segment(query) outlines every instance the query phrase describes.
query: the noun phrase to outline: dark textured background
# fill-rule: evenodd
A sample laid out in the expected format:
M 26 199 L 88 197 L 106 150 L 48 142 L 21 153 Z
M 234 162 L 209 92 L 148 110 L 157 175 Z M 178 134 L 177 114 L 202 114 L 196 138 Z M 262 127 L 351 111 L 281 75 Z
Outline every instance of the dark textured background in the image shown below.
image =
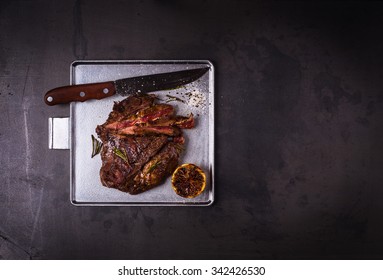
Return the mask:
M 51 259 L 211 259 L 301 259 L 348 259 L 383 258 L 383 202 L 383 52 L 383 4 L 372 2 L 319 2 L 199 1 L 148 1 L 2 1 L 0 8 L 0 259 L 34 258 Z M 48 89 L 69 83 L 69 64 L 76 59 L 211 59 L 216 67 L 216 203 L 209 208 L 143 207 L 75 207 L 69 203 L 69 151 L 48 151 L 48 116 L 69 116 L 69 106 L 47 107 L 43 102 L 43 96 Z

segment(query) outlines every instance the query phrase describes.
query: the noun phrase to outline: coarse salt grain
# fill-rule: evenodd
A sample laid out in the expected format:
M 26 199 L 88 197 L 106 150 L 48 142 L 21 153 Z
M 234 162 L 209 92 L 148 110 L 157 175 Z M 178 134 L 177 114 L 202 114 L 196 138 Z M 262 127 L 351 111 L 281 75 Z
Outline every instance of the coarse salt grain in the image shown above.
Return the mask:
M 187 99 L 187 104 L 190 106 L 202 109 L 206 108 L 205 107 L 206 99 L 205 95 L 199 92 L 200 91 L 195 91 L 190 94 Z

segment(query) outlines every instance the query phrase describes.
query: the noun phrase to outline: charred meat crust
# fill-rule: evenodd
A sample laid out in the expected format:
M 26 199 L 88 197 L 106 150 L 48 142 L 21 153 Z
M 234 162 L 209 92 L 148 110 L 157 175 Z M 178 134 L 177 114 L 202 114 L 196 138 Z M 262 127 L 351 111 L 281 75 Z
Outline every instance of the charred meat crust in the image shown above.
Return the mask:
M 127 191 L 126 186 L 126 182 L 137 173 L 139 172 L 143 165 L 151 159 L 168 141 L 168 137 L 163 135 L 164 136 L 138 137 L 112 138 L 103 146 L 101 157 L 103 163 L 100 172 L 100 176 L 102 184 L 105 186 L 118 189 L 122 191 Z M 126 155 L 126 159 L 122 159 L 116 155 L 116 149 Z
M 178 165 L 178 160 L 182 149 L 181 145 L 173 142 L 169 142 L 163 147 L 161 151 L 157 154 L 148 162 L 143 166 L 142 170 L 135 175 L 133 179 L 128 182 L 128 192 L 132 194 L 137 194 L 145 191 L 154 187 L 160 184 L 170 175 L 171 175 Z

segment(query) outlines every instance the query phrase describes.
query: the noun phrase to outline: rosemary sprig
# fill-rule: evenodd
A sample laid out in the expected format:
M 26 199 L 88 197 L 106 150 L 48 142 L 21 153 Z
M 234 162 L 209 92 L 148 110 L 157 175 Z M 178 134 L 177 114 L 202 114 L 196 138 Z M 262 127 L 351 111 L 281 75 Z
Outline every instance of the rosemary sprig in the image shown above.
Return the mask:
M 98 154 L 99 154 L 103 145 L 102 142 L 98 141 L 93 135 L 91 135 L 92 141 L 92 153 L 91 158 L 92 158 Z
M 127 163 L 129 164 L 129 159 L 128 161 L 127 155 L 125 150 L 122 151 L 115 147 L 113 150 L 113 153 L 117 156 L 119 157 Z
M 159 164 L 159 161 L 157 161 L 151 166 L 150 167 L 147 172 L 148 173 L 152 172 Z
M 185 101 L 177 97 L 170 95 L 167 94 L 166 97 L 168 97 L 168 101 L 167 99 L 166 103 L 173 101 L 178 101 L 184 103 L 185 103 Z

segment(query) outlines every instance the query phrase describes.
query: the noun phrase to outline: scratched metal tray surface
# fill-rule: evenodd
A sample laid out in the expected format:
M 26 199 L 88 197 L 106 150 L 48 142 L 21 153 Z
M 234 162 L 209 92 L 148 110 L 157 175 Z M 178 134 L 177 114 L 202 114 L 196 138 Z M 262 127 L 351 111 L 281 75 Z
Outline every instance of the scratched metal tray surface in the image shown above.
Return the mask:
M 192 199 L 186 199 L 179 196 L 172 190 L 170 177 L 161 185 L 138 195 L 133 195 L 102 186 L 100 181 L 99 172 L 102 164 L 100 154 L 91 159 L 92 149 L 91 135 L 98 136 L 95 132 L 96 126 L 103 123 L 107 118 L 115 101 L 121 100 L 125 97 L 116 96 L 100 100 L 92 100 L 85 102 L 72 102 L 70 106 L 71 146 L 71 201 L 74 205 L 81 206 L 85 205 L 92 206 L 208 206 L 214 202 L 214 68 L 211 62 L 206 60 L 180 61 L 76 61 L 71 64 L 71 84 L 93 83 L 143 75 L 206 67 L 211 68 L 206 74 L 196 81 L 177 89 L 154 92 L 159 98 L 174 106 L 178 115 L 186 115 L 193 113 L 196 120 L 196 128 L 183 130 L 186 141 L 185 145 L 186 149 L 180 157 L 180 163 L 194 163 L 201 167 L 207 175 L 207 183 L 206 188 L 202 194 Z M 168 96 L 176 97 L 183 100 L 183 103 Z

